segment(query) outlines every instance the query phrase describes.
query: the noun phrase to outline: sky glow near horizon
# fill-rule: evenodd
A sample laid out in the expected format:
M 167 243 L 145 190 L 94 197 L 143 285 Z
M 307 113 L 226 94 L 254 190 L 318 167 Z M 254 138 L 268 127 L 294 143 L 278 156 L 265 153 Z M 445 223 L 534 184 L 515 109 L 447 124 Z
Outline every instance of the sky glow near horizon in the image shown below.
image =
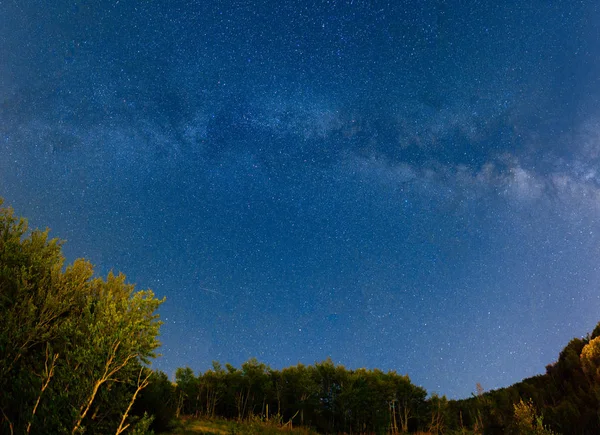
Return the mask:
M 126 273 L 128 280 L 168 298 L 161 310 L 163 348 L 154 366 L 172 375 L 178 366 L 205 371 L 213 359 L 238 365 L 252 356 L 275 368 L 330 358 L 348 368 L 369 367 L 408 373 L 414 383 L 452 398 L 470 396 L 478 382 L 486 389 L 502 387 L 543 371 L 572 337 L 588 334 L 600 319 L 600 9 L 597 1 L 468 2 L 262 1 L 61 1 L 25 1 L 0 1 L 0 195 L 35 227 L 50 227 L 54 236 L 65 239 L 68 260 L 86 256 L 103 276 L 112 269 Z

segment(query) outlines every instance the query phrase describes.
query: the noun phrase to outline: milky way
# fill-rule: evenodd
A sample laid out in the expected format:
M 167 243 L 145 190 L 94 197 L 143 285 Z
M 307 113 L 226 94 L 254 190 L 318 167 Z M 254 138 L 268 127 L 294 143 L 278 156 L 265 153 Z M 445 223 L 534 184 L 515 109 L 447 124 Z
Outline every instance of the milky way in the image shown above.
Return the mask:
M 153 365 L 171 375 L 178 366 L 206 371 L 213 359 L 238 365 L 253 356 L 275 368 L 331 358 L 348 368 L 367 367 L 408 373 L 416 384 L 449 397 L 467 397 L 479 382 L 489 390 L 544 371 L 571 337 L 587 334 L 600 319 L 600 173 L 600 12 L 596 1 L 517 2 L 458 4 L 439 0 L 412 3 L 347 1 L 311 2 L 53 1 L 0 2 L 0 195 L 35 227 L 50 227 L 54 236 L 64 239 L 67 258 L 88 257 L 102 275 L 112 269 L 124 271 L 130 281 L 168 297 L 162 309 L 162 355 Z

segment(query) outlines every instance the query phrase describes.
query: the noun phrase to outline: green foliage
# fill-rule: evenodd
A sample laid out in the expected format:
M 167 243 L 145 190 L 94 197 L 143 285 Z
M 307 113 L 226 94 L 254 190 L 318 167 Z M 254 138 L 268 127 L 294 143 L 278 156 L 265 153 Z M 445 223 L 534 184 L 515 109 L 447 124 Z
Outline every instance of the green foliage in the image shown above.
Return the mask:
M 149 416 L 146 412 L 135 424 L 132 429 L 130 433 L 132 435 L 153 435 L 154 431 L 150 429 L 155 418 L 153 416 Z
M 445 433 L 449 418 L 449 412 L 448 401 L 445 395 L 441 397 L 435 394 L 428 400 L 429 416 L 428 432 L 434 435 L 437 435 Z
M 173 428 L 175 421 L 177 406 L 177 401 L 175 387 L 164 372 L 158 371 L 154 371 L 150 377 L 148 386 L 142 390 L 134 405 L 134 414 L 139 415 L 150 414 L 155 418 L 149 428 L 158 433 L 167 431 Z
M 2 207 L 0 202 L 0 341 L 0 432 L 12 433 L 81 433 L 105 433 L 129 426 L 128 408 L 136 391 L 142 388 L 137 381 L 141 363 L 149 363 L 158 345 L 159 321 L 155 312 L 162 301 L 155 298 L 151 291 L 135 291 L 132 285 L 126 284 L 124 276 L 111 274 L 105 279 L 93 278 L 93 266 L 85 260 L 78 260 L 65 268 L 61 241 L 48 238 L 48 231 L 29 231 L 25 220 L 14 216 L 12 209 Z
M 178 368 L 175 375 L 177 406 L 177 414 L 191 415 L 198 410 L 198 397 L 200 393 L 198 380 L 195 376 L 192 369 L 188 367 L 184 368 Z
M 584 346 L 581 352 L 580 358 L 583 371 L 592 383 L 598 384 L 600 380 L 600 337 L 596 337 Z
M 355 433 L 387 431 L 391 426 L 393 420 L 399 421 L 404 418 L 407 427 L 416 428 L 427 424 L 426 390 L 412 384 L 409 378 L 392 372 L 384 373 L 378 370 L 347 370 L 341 366 L 337 366 L 329 359 L 311 366 L 297 365 L 277 371 L 251 358 L 238 369 L 226 363 L 226 371 L 217 363 L 213 363 L 213 369 L 197 376 L 188 368 L 176 370 L 176 394 L 180 402 L 179 407 L 183 414 L 213 418 L 217 416 L 233 419 L 240 423 L 248 422 L 289 428 L 310 426 L 324 433 L 339 432 Z
M 531 399 L 528 401 L 524 401 L 521 399 L 518 403 L 514 404 L 514 420 L 512 426 L 513 433 L 521 435 L 553 435 L 554 433 L 550 430 L 545 428 L 543 424 L 543 417 L 537 413 L 536 409 Z
M 350 370 L 337 366 L 329 359 L 311 366 L 297 365 L 278 370 L 274 370 L 252 359 L 242 365 L 240 370 L 226 363 L 224 370 L 219 363 L 213 363 L 213 369 L 197 376 L 189 369 L 179 369 L 177 376 L 179 391 L 185 391 L 182 409 L 195 416 L 222 417 L 238 421 L 270 423 L 276 427 L 310 427 L 322 433 L 401 433 L 423 431 L 432 434 L 534 434 L 547 435 L 557 433 L 600 434 L 600 380 L 598 375 L 600 338 L 572 339 L 560 354 L 557 362 L 548 366 L 546 374 L 533 377 L 506 388 L 488 392 L 479 387 L 477 395 L 465 400 L 456 401 L 433 395 L 428 400 L 426 390 L 412 384 L 410 378 L 396 373 L 362 369 Z
M 596 335 L 600 328 L 600 322 L 590 337 L 571 340 L 561 352 L 556 362 L 547 366 L 545 374 L 526 379 L 512 386 L 483 394 L 482 396 L 450 403 L 455 422 L 462 418 L 464 428 L 475 429 L 479 420 L 484 433 L 528 433 L 535 429 L 539 433 L 559 433 L 600 434 L 600 378 L 598 369 L 600 362 L 599 352 L 600 340 Z M 460 425 L 454 423 L 451 429 L 459 429 Z M 542 425 L 541 414 L 542 410 L 544 417 Z M 539 415 L 535 410 L 541 410 Z

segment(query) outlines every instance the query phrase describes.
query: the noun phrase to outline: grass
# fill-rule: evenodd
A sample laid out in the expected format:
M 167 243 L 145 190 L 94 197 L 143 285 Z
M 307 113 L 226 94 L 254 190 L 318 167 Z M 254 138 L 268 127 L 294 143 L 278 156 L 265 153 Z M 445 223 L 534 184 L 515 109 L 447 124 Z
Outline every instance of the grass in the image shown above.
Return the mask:
M 251 421 L 239 422 L 220 419 L 207 419 L 183 418 L 180 422 L 180 426 L 174 431 L 170 435 L 278 435 L 282 434 L 293 435 L 315 435 L 318 433 L 305 428 L 296 428 L 282 427 L 273 423 L 265 422 L 256 419 Z

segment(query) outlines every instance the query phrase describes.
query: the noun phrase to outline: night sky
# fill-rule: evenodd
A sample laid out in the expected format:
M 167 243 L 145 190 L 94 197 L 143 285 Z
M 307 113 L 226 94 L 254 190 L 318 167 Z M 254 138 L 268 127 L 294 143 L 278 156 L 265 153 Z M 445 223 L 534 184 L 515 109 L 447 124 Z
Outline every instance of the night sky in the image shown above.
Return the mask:
M 275 368 L 331 359 L 349 369 L 365 367 L 408 373 L 415 384 L 452 398 L 469 397 L 478 381 L 487 391 L 542 372 L 571 338 L 589 333 L 600 319 L 600 5 L 596 0 L 416 1 L 183 1 L 1 0 L 0 5 L 0 196 L 34 227 L 51 228 L 53 236 L 65 239 L 67 260 L 86 256 L 103 276 L 110 270 L 121 271 L 140 289 L 149 288 L 168 299 L 161 308 L 163 355 L 152 364 L 172 376 L 178 366 L 204 372 L 214 359 L 238 366 L 252 356 Z

